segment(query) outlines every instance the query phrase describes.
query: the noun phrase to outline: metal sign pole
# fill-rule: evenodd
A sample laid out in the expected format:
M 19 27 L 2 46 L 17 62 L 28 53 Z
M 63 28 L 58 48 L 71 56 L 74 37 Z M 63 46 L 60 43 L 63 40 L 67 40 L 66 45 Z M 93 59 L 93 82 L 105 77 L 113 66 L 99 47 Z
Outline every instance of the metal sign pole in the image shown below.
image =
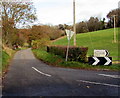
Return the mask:
M 66 62 L 68 58 L 69 47 L 70 45 L 70 35 L 71 31 L 69 31 L 69 37 L 67 49 L 66 56 Z

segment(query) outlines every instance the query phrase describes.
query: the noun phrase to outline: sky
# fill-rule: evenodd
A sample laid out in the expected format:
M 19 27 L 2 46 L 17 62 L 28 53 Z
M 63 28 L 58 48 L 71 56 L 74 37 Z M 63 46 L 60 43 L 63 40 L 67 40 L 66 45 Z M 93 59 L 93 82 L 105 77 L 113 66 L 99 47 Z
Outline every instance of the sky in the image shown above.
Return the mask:
M 36 9 L 36 11 L 38 19 L 35 23 L 36 24 L 46 24 L 51 25 L 66 24 L 71 25 L 73 22 L 73 0 L 32 0 L 33 4 Z M 119 0 L 75 0 L 76 4 L 76 23 L 81 21 L 85 21 L 90 20 L 88 19 L 92 16 L 93 17 L 99 17 L 97 18 L 102 19 L 104 17 L 106 18 L 106 22 L 107 20 L 106 15 L 112 10 L 118 8 L 118 4 Z

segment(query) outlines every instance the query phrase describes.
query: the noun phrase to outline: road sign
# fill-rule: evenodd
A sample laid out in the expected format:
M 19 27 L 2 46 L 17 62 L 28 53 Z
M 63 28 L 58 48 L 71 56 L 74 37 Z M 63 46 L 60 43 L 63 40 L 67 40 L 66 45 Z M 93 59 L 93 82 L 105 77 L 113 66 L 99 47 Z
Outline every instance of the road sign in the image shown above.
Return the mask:
M 67 35 L 67 39 L 70 40 L 74 34 L 74 32 L 70 30 L 66 30 L 68 29 L 65 30 Z
M 90 65 L 112 65 L 112 57 L 88 57 L 88 61 Z
M 66 55 L 66 62 L 68 58 L 69 47 L 70 45 L 70 40 L 74 33 L 73 31 L 65 29 L 67 30 L 64 31 L 66 31 L 68 42 L 67 50 Z
M 94 50 L 94 56 L 97 57 L 104 57 L 109 56 L 109 54 L 108 50 Z

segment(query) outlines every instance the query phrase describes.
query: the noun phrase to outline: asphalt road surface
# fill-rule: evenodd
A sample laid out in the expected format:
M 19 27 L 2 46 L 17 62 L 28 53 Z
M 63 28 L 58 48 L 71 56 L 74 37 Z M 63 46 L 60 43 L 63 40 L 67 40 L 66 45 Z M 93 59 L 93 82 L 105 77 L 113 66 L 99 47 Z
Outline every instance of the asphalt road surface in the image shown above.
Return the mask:
M 120 88 L 119 83 L 120 75 L 119 77 L 118 72 L 108 71 L 97 71 L 79 70 L 75 69 L 63 68 L 53 67 L 46 64 L 42 62 L 35 58 L 30 48 L 26 50 L 23 50 L 19 51 L 15 54 L 14 58 L 11 63 L 9 69 L 8 73 L 6 75 L 4 80 L 3 81 L 3 96 L 119 96 L 120 92 L 119 91 Z

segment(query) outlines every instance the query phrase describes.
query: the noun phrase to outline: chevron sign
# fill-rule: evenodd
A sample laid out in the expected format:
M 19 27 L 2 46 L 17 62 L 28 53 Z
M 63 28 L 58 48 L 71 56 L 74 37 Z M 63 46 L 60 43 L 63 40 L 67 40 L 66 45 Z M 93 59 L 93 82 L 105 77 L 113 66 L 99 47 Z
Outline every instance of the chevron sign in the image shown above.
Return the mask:
M 88 57 L 88 61 L 90 65 L 112 65 L 112 57 Z

